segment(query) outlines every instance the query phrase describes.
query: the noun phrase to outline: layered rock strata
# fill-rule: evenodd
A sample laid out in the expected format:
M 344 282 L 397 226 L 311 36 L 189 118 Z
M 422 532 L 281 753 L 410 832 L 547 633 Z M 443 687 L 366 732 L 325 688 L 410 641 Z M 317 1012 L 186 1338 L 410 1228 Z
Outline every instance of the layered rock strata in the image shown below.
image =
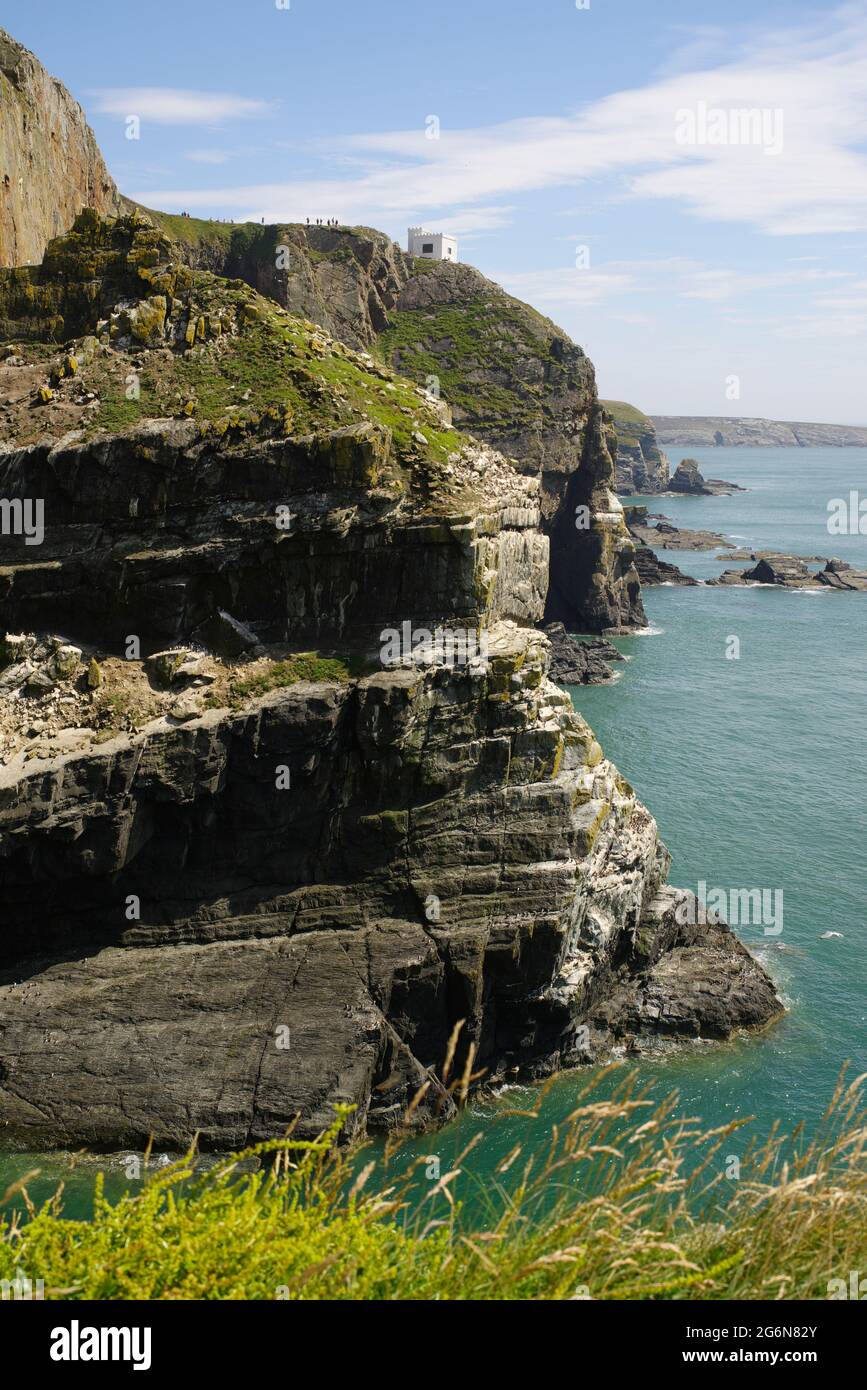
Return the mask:
M 828 560 L 822 570 L 811 569 L 808 561 L 800 556 L 777 554 L 760 558 L 756 564 L 744 570 L 726 570 L 718 577 L 707 582 L 719 585 L 745 585 L 756 584 L 798 589 L 831 589 L 843 592 L 867 592 L 867 571 L 856 569 L 847 562 L 837 559 Z
M 272 692 L 236 712 L 217 708 L 179 727 L 169 720 L 66 757 L 12 762 L 0 777 L 0 870 L 5 904 L 0 993 L 0 1102 L 6 1143 L 140 1146 L 152 1132 L 160 1145 L 182 1145 L 198 1130 L 205 1146 L 234 1146 L 274 1135 L 299 1115 L 301 1134 L 324 1127 L 336 1102 L 354 1104 L 354 1131 L 396 1125 L 416 1091 L 428 1084 L 416 1123 L 448 1118 L 453 1106 L 436 1075 L 456 1023 L 465 1019 L 458 1057 L 491 1080 L 545 1075 L 553 1069 L 603 1056 L 610 1046 L 636 1032 L 719 1036 L 767 1021 L 781 1009 L 768 979 L 725 928 L 691 938 L 688 960 L 679 929 L 654 906 L 669 863 L 654 822 L 563 695 L 546 679 L 544 637 L 509 627 L 493 630 L 487 674 L 440 669 L 387 671 L 349 684 L 302 684 Z M 665 970 L 677 976 L 678 1000 L 666 1006 Z M 289 789 L 276 785 L 280 767 L 290 771 Z
M 174 263 L 159 232 L 133 216 L 108 225 L 86 214 L 48 256 L 65 274 L 0 277 L 0 305 L 19 331 L 2 368 L 10 393 L 0 484 L 5 501 L 1 572 L 0 773 L 0 1112 L 4 1142 L 18 1145 L 183 1146 L 232 1147 L 281 1133 L 292 1122 L 307 1136 L 329 1123 L 336 1102 L 354 1105 L 353 1133 L 401 1124 L 447 1119 L 456 1102 L 438 1071 L 458 1030 L 454 1067 L 496 1082 L 599 1058 L 636 1034 L 718 1035 L 767 1022 L 782 1009 L 769 981 L 725 927 L 686 939 L 659 900 L 669 863 L 655 823 L 548 673 L 548 642 L 540 632 L 550 574 L 539 477 L 451 429 L 438 406 L 411 382 L 237 283 Z M 41 538 L 16 524 L 36 499 L 43 505 Z M 666 964 L 677 984 L 677 1008 L 659 1009 Z M 604 447 L 604 419 L 591 409 L 592 448 Z M 624 522 L 612 497 L 610 545 Z

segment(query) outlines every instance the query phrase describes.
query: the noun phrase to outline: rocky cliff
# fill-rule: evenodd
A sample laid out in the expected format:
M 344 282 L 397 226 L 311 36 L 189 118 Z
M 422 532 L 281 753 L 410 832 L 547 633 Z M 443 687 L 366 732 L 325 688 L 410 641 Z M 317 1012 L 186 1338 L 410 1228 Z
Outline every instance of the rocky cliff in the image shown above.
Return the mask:
M 763 447 L 867 447 L 867 427 L 859 427 L 799 422 L 783 422 L 756 418 L 654 416 L 654 422 L 660 443 L 664 446 L 681 447 L 744 446 Z
M 367 228 L 229 226 L 156 214 L 157 225 L 176 242 L 185 263 L 243 279 L 294 313 L 307 316 L 347 343 L 370 351 L 445 403 L 455 424 L 508 455 L 541 481 L 543 525 L 551 540 L 551 569 L 547 616 L 576 629 L 595 631 L 641 626 L 646 622 L 631 544 L 614 491 L 613 435 L 597 396 L 593 365 L 558 326 L 504 291 L 471 266 L 412 260 L 384 235 Z
M 348 345 L 364 351 L 373 348 L 412 272 L 412 262 L 386 234 L 367 227 L 331 227 L 296 224 L 231 224 L 174 216 L 146 208 L 140 209 L 178 248 L 178 253 L 191 268 L 209 270 L 227 278 L 240 278 L 293 313 L 314 321 Z
M 0 267 L 38 264 L 50 239 L 66 232 L 83 207 L 91 206 L 103 212 L 119 212 L 121 201 L 82 110 L 62 84 L 50 76 L 33 55 L 0 28 Z
M 597 396 L 593 364 L 560 328 L 468 266 L 420 261 L 399 296 L 378 346 L 388 361 L 399 370 L 428 385 L 449 403 L 456 423 L 507 453 L 541 480 L 543 519 L 552 544 L 547 618 L 592 631 L 633 627 L 645 623 L 632 547 L 614 491 L 613 438 Z
M 651 494 L 663 492 L 669 487 L 669 461 L 660 446 L 653 420 L 635 407 L 625 402 L 605 400 L 602 404 L 612 417 L 616 438 L 616 490 L 620 495 Z
M 457 1034 L 456 1074 L 528 1078 L 603 1055 L 621 1040 L 664 1034 L 717 1037 L 772 1019 L 781 1007 L 768 978 L 725 927 L 682 925 L 656 825 L 547 672 L 548 642 L 537 630 L 549 582 L 540 478 L 451 428 L 443 405 L 386 366 L 237 282 L 180 264 L 162 231 L 134 216 L 108 222 L 86 212 L 36 272 L 0 272 L 3 421 L 0 652 L 0 1115 L 7 1144 L 183 1145 L 197 1129 L 206 1145 L 225 1147 L 280 1133 L 297 1116 L 302 1134 L 320 1130 L 337 1100 L 356 1104 L 355 1129 L 395 1126 L 415 1095 L 414 1124 L 449 1116 L 455 1099 L 438 1068 Z M 602 450 L 605 421 L 588 399 L 588 433 Z

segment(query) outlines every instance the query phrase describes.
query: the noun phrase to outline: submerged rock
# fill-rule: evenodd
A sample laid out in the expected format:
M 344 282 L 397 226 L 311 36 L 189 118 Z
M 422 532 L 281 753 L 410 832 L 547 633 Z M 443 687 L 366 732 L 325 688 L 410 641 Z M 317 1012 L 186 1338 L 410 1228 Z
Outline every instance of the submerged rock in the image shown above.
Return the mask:
M 623 655 L 605 638 L 578 640 L 569 634 L 562 623 L 547 623 L 543 629 L 551 645 L 549 675 L 556 684 L 602 684 L 614 679 L 609 663 L 623 661 Z

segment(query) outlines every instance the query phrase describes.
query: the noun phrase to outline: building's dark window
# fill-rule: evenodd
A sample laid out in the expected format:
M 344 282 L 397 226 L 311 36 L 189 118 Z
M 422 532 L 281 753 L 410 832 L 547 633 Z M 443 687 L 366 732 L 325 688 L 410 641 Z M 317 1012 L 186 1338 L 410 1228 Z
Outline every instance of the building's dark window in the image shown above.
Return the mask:
M 422 250 L 423 254 L 432 254 L 434 251 L 434 247 L 432 243 L 427 243 L 423 245 Z

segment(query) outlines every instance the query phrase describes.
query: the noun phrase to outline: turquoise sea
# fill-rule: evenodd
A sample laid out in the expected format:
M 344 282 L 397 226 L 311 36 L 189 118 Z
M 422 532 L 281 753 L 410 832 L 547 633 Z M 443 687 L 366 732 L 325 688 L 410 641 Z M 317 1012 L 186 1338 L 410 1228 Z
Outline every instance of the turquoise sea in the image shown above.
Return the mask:
M 736 1118 L 757 1117 L 744 1133 L 767 1133 L 776 1120 L 788 1131 L 804 1120 L 808 1130 L 819 1122 L 845 1062 L 852 1078 L 867 1070 L 867 595 L 736 587 L 661 587 L 644 591 L 650 632 L 615 642 L 627 658 L 614 685 L 572 688 L 572 700 L 655 816 L 672 855 L 671 883 L 686 887 L 783 889 L 783 931 L 767 937 L 761 925 L 739 928 L 739 934 L 771 973 L 789 1010 L 768 1032 L 723 1045 L 703 1043 L 637 1065 L 660 1098 L 677 1088 L 682 1112 L 715 1127 Z M 828 501 L 858 489 L 867 497 L 867 449 L 720 449 L 691 450 L 706 477 L 725 478 L 750 490 L 720 498 L 634 498 L 682 526 L 725 534 L 740 546 L 846 559 L 867 569 L 867 536 L 828 536 Z M 451 1128 L 414 1146 L 417 1151 L 439 1153 L 444 1166 L 480 1130 L 483 1137 L 468 1163 L 483 1184 L 517 1142 L 527 1146 L 528 1120 L 510 1111 L 535 1105 L 534 1088 L 520 1086 L 473 1107 Z M 533 1127 L 547 1150 L 551 1126 L 568 1116 L 587 1075 L 581 1071 L 563 1074 L 547 1092 Z M 747 564 L 715 560 L 712 552 L 666 552 L 666 558 L 700 579 Z M 603 1093 L 623 1078 L 621 1066 L 602 1079 Z M 731 636 L 740 638 L 740 659 L 725 658 Z M 672 452 L 673 468 L 684 454 Z M 843 935 L 823 940 L 826 930 Z
M 771 938 L 757 925 L 739 931 L 772 974 L 790 1012 L 766 1034 L 723 1045 L 699 1044 L 637 1065 L 661 1095 L 678 1088 L 682 1109 L 715 1127 L 735 1117 L 756 1116 L 758 1129 L 818 1122 L 845 1061 L 855 1076 L 867 1065 L 867 594 L 702 587 L 651 589 L 644 595 L 651 631 L 616 643 L 627 657 L 614 685 L 572 690 L 575 705 L 593 726 L 607 754 L 628 778 L 656 817 L 673 857 L 671 882 L 683 886 L 783 889 L 783 932 Z M 828 536 L 827 501 L 867 487 L 867 449 L 693 449 L 705 475 L 729 479 L 750 489 L 727 498 L 640 498 L 678 524 L 725 533 L 744 546 L 844 558 L 867 569 L 867 536 Z M 470 1164 L 482 1186 L 517 1140 L 528 1143 L 527 1121 L 508 1112 L 535 1103 L 534 1088 L 521 1087 L 471 1105 L 459 1121 L 407 1150 L 439 1156 L 442 1170 L 475 1134 L 482 1135 Z M 546 1147 L 551 1125 L 569 1114 L 587 1072 L 563 1074 L 547 1092 L 533 1127 Z M 0 1156 L 0 1186 L 30 1166 L 42 1166 L 43 1177 L 30 1185 L 33 1197 L 48 1195 L 63 1166 L 58 1156 Z M 708 577 L 728 567 L 710 552 L 666 555 L 695 577 Z M 84 1210 L 94 1170 L 89 1165 L 66 1177 L 68 1211 Z M 118 1159 L 110 1161 L 109 1193 L 128 1187 Z M 726 659 L 733 635 L 740 641 L 740 659 Z M 612 1086 L 620 1067 L 607 1069 L 601 1089 Z

